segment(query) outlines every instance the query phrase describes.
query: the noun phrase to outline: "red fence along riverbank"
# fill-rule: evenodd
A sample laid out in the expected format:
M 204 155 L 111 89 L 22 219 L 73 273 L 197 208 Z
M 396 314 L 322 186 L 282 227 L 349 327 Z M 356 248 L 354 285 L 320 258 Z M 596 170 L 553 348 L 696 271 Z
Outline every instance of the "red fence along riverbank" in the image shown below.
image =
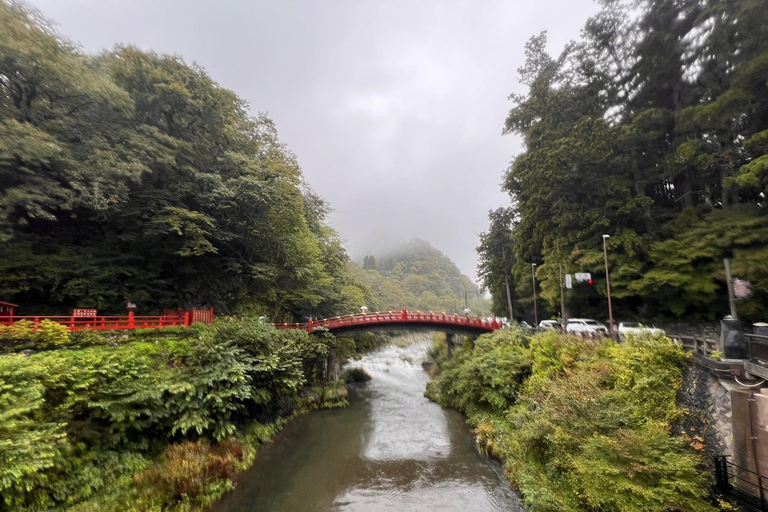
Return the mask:
M 132 312 L 122 316 L 89 315 L 96 310 L 86 310 L 80 309 L 74 310 L 72 314 L 67 316 L 0 316 L 0 326 L 8 326 L 20 321 L 29 321 L 36 327 L 44 320 L 49 320 L 67 326 L 72 331 L 87 329 L 98 330 L 119 330 L 152 329 L 177 326 L 186 327 L 195 322 L 209 324 L 213 322 L 214 311 L 212 308 L 204 310 L 199 309 L 167 311 L 160 315 L 136 315 Z

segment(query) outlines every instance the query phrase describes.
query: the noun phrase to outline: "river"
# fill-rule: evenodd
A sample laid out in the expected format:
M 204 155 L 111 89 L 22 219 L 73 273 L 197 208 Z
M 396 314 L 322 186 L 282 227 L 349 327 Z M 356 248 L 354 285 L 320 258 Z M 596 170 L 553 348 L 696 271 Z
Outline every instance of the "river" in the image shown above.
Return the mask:
M 497 462 L 478 454 L 463 416 L 455 411 L 445 409 L 422 397 L 429 376 L 420 367 L 426 353 L 427 343 L 420 343 L 404 348 L 389 346 L 367 355 L 352 365 L 364 368 L 374 379 L 369 382 L 350 386 L 349 407 L 315 412 L 291 422 L 275 441 L 261 449 L 253 466 L 239 477 L 237 488 L 212 508 L 210 512 L 271 512 L 344 511 L 367 512 L 390 511 L 404 512 L 417 511 L 519 511 L 523 510 Z

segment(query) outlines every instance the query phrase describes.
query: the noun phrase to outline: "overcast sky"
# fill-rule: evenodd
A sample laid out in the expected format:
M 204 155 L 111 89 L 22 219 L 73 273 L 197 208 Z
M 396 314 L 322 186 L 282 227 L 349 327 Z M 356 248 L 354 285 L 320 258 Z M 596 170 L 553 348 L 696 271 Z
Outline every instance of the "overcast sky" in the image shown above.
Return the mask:
M 253 113 L 266 112 L 276 123 L 282 140 L 296 153 L 308 183 L 335 208 L 330 222 L 341 234 L 354 258 L 415 237 L 427 240 L 454 260 L 464 273 L 475 279 L 478 235 L 487 228 L 487 211 L 510 203 L 498 185 L 511 158 L 521 149 L 518 137 L 500 136 L 512 92 L 525 92 L 517 80 L 517 69 L 524 61 L 523 45 L 530 36 L 548 30 L 550 51 L 557 54 L 567 41 L 577 38 L 582 25 L 598 8 L 591 0 L 407 0 L 263 0 L 259 1 L 143 0 L 34 0 L 30 2 L 58 24 L 59 31 L 93 53 L 127 42 L 143 49 L 176 54 L 205 67 L 215 80 L 250 102 Z

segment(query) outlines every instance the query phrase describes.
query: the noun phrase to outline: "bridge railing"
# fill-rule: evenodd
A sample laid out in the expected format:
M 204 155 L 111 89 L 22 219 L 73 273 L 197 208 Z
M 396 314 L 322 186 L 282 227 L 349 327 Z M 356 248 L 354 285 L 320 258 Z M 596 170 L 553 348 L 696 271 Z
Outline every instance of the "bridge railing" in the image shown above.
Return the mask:
M 711 358 L 713 352 L 717 351 L 718 345 L 718 340 L 711 338 L 684 335 L 668 334 L 669 337 L 674 340 L 679 342 L 685 350 L 702 356 L 707 358 Z
M 411 311 L 402 311 L 395 311 L 364 313 L 342 316 L 326 319 L 311 320 L 305 323 L 292 323 L 274 324 L 277 329 L 305 329 L 310 332 L 319 328 L 335 329 L 336 328 L 367 324 L 408 323 L 467 326 L 490 331 L 500 328 L 502 323 L 495 318 L 491 320 L 481 317 L 461 315 L 455 313 Z
M 165 313 L 161 315 L 136 315 L 132 313 L 122 316 L 107 316 L 103 315 L 91 316 L 70 315 L 64 316 L 0 316 L 0 326 L 9 326 L 21 321 L 31 322 L 33 329 L 37 329 L 42 321 L 47 320 L 64 325 L 71 331 L 88 329 L 95 330 L 118 330 L 151 329 L 179 326 L 188 326 L 192 323 L 198 322 L 205 323 L 213 323 L 213 309 L 201 310 L 194 309 L 189 311 L 183 310 Z

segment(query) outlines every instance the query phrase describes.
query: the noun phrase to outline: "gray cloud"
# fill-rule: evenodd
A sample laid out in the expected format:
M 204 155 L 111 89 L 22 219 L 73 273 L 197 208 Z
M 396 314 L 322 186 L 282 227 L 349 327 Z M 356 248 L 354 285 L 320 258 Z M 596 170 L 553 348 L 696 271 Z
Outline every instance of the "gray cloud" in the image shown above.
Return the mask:
M 549 30 L 551 51 L 556 54 L 568 40 L 576 38 L 585 20 L 598 9 L 590 0 L 552 0 L 532 2 L 505 0 L 421 0 L 417 1 L 329 0 L 196 1 L 188 0 L 31 0 L 45 15 L 58 23 L 60 31 L 93 54 L 118 43 L 130 43 L 149 50 L 177 54 L 206 68 L 215 80 L 249 101 L 254 112 L 268 112 L 277 124 L 282 139 L 297 154 L 309 184 L 335 207 L 330 223 L 343 235 L 353 256 L 415 237 L 424 238 L 451 257 L 467 275 L 475 276 L 477 235 L 487 227 L 486 211 L 509 203 L 499 189 L 502 172 L 521 146 L 517 138 L 500 135 L 510 92 L 522 92 L 515 70 L 524 62 L 523 45 L 532 34 Z

